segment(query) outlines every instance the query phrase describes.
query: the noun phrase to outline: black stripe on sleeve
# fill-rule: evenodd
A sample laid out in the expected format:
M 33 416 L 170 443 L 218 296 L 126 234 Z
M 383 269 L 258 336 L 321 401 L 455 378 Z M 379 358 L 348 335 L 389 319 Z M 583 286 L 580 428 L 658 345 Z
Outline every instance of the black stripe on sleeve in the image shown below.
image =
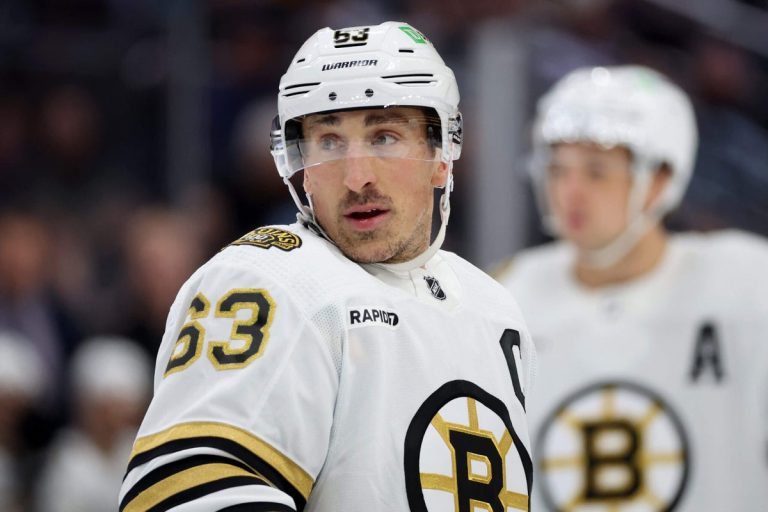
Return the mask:
M 205 496 L 225 489 L 242 486 L 257 484 L 262 482 L 254 477 L 248 477 L 238 476 L 225 478 L 212 482 L 194 487 L 176 494 L 159 503 L 153 507 L 147 510 L 147 512 L 164 512 L 172 508 Z
M 222 463 L 234 466 L 247 471 L 252 472 L 253 470 L 241 462 L 227 457 L 215 455 L 197 455 L 166 464 L 152 471 L 139 480 L 124 497 L 120 505 L 121 512 L 130 502 L 147 489 L 161 481 L 183 471 L 195 467 L 215 463 Z M 264 484 L 268 484 L 254 475 L 253 479 L 257 479 Z
M 274 503 L 248 503 L 246 504 L 240 504 L 224 508 L 217 511 L 218 512 L 295 512 L 293 508 L 284 504 Z
M 157 447 L 135 455 L 129 463 L 127 472 L 158 457 L 189 449 L 205 447 L 221 450 L 244 462 L 250 468 L 258 472 L 274 486 L 286 493 L 294 500 L 298 511 L 302 511 L 306 504 L 305 498 L 297 488 L 278 471 L 267 462 L 239 443 L 225 438 L 208 436 L 172 440 Z

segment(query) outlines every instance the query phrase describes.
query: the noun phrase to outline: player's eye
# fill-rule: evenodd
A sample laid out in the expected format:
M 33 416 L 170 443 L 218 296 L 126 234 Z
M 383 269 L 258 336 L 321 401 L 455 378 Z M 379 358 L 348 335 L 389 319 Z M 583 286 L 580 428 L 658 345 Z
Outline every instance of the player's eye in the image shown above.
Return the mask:
M 556 164 L 552 164 L 547 167 L 547 175 L 549 179 L 555 179 L 563 177 L 565 173 L 565 169 L 564 166 Z
M 372 139 L 371 143 L 375 146 L 385 146 L 394 144 L 400 139 L 393 134 L 388 132 L 383 132 L 375 135 Z
M 604 180 L 608 175 L 610 171 L 610 166 L 604 162 L 598 161 L 592 161 L 587 164 L 587 176 L 591 179 L 596 181 L 600 180 Z
M 316 144 L 317 148 L 324 151 L 334 151 L 338 150 L 341 146 L 341 141 L 339 137 L 333 134 L 327 134 L 321 136 L 317 139 Z

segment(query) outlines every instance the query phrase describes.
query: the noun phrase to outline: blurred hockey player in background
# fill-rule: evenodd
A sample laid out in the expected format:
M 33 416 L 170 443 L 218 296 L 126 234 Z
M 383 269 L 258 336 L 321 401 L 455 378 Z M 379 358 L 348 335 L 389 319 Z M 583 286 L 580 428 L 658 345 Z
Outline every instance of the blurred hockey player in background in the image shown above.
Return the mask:
M 536 479 L 532 510 L 577 512 L 674 511 L 750 512 L 765 509 L 768 499 L 766 432 L 768 400 L 768 272 L 768 243 L 754 236 L 734 231 L 671 234 L 665 229 L 662 218 L 680 202 L 692 173 L 697 136 L 694 112 L 686 94 L 661 74 L 638 65 L 575 70 L 560 81 L 538 102 L 531 172 L 544 224 L 560 241 L 520 252 L 499 274 L 499 280 L 514 293 L 530 326 L 539 357 L 535 402 L 529 407 Z
M 84 340 L 73 356 L 70 370 L 74 414 L 70 425 L 58 432 L 42 470 L 37 490 L 37 510 L 49 512 L 102 512 L 115 509 L 115 495 L 119 491 L 133 440 L 149 398 L 151 370 L 150 362 L 142 348 L 134 340 L 115 336 L 98 336 Z

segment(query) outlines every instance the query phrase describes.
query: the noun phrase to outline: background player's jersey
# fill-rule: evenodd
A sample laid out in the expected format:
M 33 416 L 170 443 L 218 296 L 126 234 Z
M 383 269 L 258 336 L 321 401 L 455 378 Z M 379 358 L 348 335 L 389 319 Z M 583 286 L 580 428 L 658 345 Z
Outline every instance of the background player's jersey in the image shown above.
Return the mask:
M 441 251 L 421 269 L 397 273 L 380 266 L 361 266 L 346 260 L 336 247 L 299 225 L 260 228 L 226 248 L 194 274 L 182 288 L 172 308 L 157 359 L 155 395 L 140 430 L 120 496 L 122 511 L 166 510 L 187 511 L 241 510 L 380 511 L 527 510 L 532 475 L 524 400 L 532 354 L 529 335 L 515 302 L 498 283 L 455 255 Z
M 521 253 L 500 280 L 512 290 L 528 322 L 538 353 L 537 387 L 529 410 L 536 479 L 532 510 L 608 512 L 683 511 L 752 512 L 768 508 L 768 473 L 766 469 L 766 422 L 768 403 L 768 245 L 746 234 L 729 232 L 710 235 L 674 235 L 661 264 L 650 274 L 630 284 L 597 290 L 584 289 L 571 278 L 570 269 L 574 258 L 566 244 L 557 243 Z

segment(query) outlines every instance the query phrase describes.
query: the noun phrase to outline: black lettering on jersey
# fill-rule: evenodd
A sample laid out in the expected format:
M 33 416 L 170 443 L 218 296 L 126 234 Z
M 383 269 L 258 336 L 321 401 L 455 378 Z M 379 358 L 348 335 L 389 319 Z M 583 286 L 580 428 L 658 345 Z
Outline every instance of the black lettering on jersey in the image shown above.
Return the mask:
M 429 276 L 424 276 L 424 280 L 425 280 L 429 288 L 431 294 L 438 300 L 446 300 L 446 295 L 444 291 L 441 287 L 439 281 L 435 277 Z
M 353 309 L 349 309 L 349 321 L 350 327 L 361 326 L 367 324 L 385 325 L 391 327 L 396 327 L 399 323 L 399 316 L 395 312 L 383 310 L 384 309 L 364 307 L 365 308 Z
M 514 352 L 514 348 L 517 347 L 519 353 L 521 349 L 521 344 L 520 335 L 518 331 L 511 329 L 505 329 L 500 340 L 500 344 L 510 372 L 515 393 L 523 408 L 525 408 L 525 396 L 522 389 L 518 368 L 518 360 L 522 360 Z
M 175 347 L 167 365 L 164 376 L 183 370 L 193 363 L 201 354 L 204 341 L 205 329 L 202 324 L 196 321 L 207 316 L 210 309 L 210 303 L 203 293 L 198 293 L 191 302 L 188 311 L 189 321 L 183 325 L 177 338 Z
M 200 354 L 201 332 L 202 330 L 196 322 L 194 325 L 187 325 L 181 329 L 177 339 L 177 343 L 182 342 L 186 343 L 186 350 L 177 356 L 172 356 L 167 365 L 165 372 L 166 375 L 176 370 L 185 368 Z
M 265 249 L 275 247 L 283 251 L 289 252 L 302 246 L 302 241 L 300 237 L 295 234 L 288 231 L 272 227 L 262 227 L 250 232 L 229 245 L 248 245 Z
M 237 312 L 244 309 L 251 313 L 249 320 L 236 320 L 230 339 L 244 341 L 243 347 L 233 349 L 228 341 L 214 341 L 209 343 L 210 359 L 218 369 L 237 369 L 245 366 L 255 359 L 260 357 L 269 338 L 269 330 L 273 320 L 275 308 L 275 304 L 270 294 L 265 289 L 234 289 L 222 298 L 217 306 L 217 317 L 236 318 Z
M 710 373 L 716 382 L 721 382 L 724 377 L 724 373 L 722 357 L 722 350 L 717 329 L 713 323 L 708 322 L 701 325 L 694 348 L 693 362 L 690 374 L 692 382 L 698 382 L 702 375 Z
M 488 505 L 493 512 L 505 512 L 505 507 L 500 498 L 504 482 L 503 465 L 500 453 L 491 439 L 457 430 L 450 430 L 449 435 L 450 442 L 456 454 L 456 466 L 458 506 L 459 512 L 474 512 L 473 501 Z M 473 455 L 480 455 L 487 464 L 487 476 L 483 477 L 474 476 L 468 462 Z
M 632 498 L 643 485 L 642 474 L 638 458 L 640 445 L 638 429 L 627 421 L 615 419 L 597 422 L 585 422 L 582 426 L 582 432 L 585 446 L 586 464 L 586 480 L 585 499 L 598 501 L 607 500 Z M 608 436 L 622 439 L 624 443 L 619 443 L 619 448 L 607 452 L 602 446 L 601 439 Z M 608 469 L 623 476 L 621 480 L 617 482 L 612 479 L 600 478 L 600 474 Z

